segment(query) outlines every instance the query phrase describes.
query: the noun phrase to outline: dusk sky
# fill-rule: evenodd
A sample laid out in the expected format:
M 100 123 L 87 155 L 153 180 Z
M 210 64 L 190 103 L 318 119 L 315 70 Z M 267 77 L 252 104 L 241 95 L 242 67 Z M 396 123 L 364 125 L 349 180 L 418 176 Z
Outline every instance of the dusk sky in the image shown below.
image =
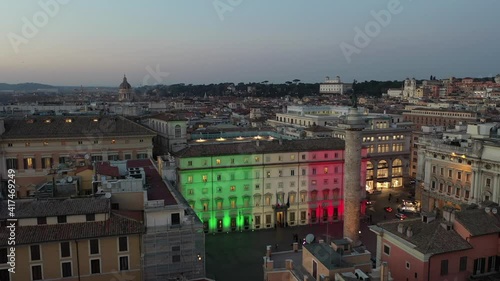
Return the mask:
M 297 79 L 307 82 L 322 82 L 325 76 L 339 76 L 346 82 L 370 80 L 401 80 L 407 77 L 426 79 L 432 74 L 438 78 L 471 76 L 476 77 L 493 76 L 500 72 L 500 61 L 498 53 L 500 46 L 498 11 L 500 11 L 500 1 L 432 0 L 371 1 L 331 0 L 302 1 L 296 0 L 269 1 L 263 0 L 161 0 L 153 1 L 95 0 L 59 0 L 57 12 L 45 12 L 39 3 L 53 3 L 57 0 L 21 1 L 4 1 L 0 1 L 0 82 L 9 83 L 34 82 L 56 85 L 117 86 L 125 73 L 133 87 L 148 84 L 243 82 L 260 82 L 266 80 L 276 83 Z M 357 45 L 354 41 L 356 27 L 364 31 L 375 19 L 371 12 L 387 11 L 389 2 L 399 2 L 398 11 L 385 26 L 375 24 L 381 29 L 373 31 L 366 46 Z M 347 58 L 340 47 L 343 42 L 358 50 Z M 152 75 L 158 65 L 160 71 L 168 74 Z M 25 26 L 31 24 L 38 30 L 34 32 Z M 45 15 L 49 22 L 43 23 Z

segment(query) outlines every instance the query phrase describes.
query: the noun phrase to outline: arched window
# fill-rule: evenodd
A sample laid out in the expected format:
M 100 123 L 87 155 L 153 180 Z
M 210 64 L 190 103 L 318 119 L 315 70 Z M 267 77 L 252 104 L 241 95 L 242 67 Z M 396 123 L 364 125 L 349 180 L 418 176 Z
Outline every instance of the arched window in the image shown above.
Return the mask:
M 372 170 L 373 169 L 373 165 L 371 161 L 367 161 L 367 168 L 368 170 Z
M 388 166 L 386 161 L 385 160 L 381 160 L 378 164 L 378 168 L 380 169 L 387 168 Z
M 181 127 L 180 125 L 176 125 L 175 128 L 174 133 L 174 137 L 176 138 L 180 138 L 181 136 Z
M 391 166 L 396 167 L 402 166 L 402 161 L 400 159 L 396 159 L 393 161 L 393 165 Z

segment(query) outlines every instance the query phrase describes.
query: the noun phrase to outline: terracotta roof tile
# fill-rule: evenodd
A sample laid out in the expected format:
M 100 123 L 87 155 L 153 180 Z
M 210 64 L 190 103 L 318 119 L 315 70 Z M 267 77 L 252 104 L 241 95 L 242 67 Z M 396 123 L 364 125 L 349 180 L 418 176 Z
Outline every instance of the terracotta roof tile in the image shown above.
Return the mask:
M 131 234 L 138 234 L 144 232 L 144 227 L 140 222 L 113 214 L 111 214 L 110 218 L 105 221 L 88 222 L 78 223 L 67 223 L 47 225 L 25 226 L 16 227 L 16 245 L 59 241 L 96 238 L 99 237 L 124 235 Z M 3 227 L 0 231 L 0 246 L 7 245 L 9 234 L 9 229 Z
M 391 233 L 415 245 L 417 250 L 424 254 L 433 254 L 444 253 L 453 251 L 469 249 L 473 247 L 454 230 L 446 230 L 441 224 L 444 220 L 435 220 L 428 223 L 423 223 L 419 217 L 415 219 L 407 219 L 403 221 L 392 221 L 378 224 L 378 226 Z M 406 228 L 410 226 L 414 234 L 410 237 L 406 236 L 406 232 L 402 233 L 398 232 L 398 225 L 401 224 Z
M 89 137 L 108 137 L 131 136 L 154 136 L 156 133 L 142 125 L 122 117 L 118 116 L 48 116 L 30 116 L 24 119 L 9 118 L 5 119 L 5 127 L 6 131 L 1 135 L 1 139 L 39 139 L 56 138 Z M 51 122 L 44 122 L 49 118 Z M 67 119 L 71 119 L 71 122 L 66 122 Z M 99 121 L 94 122 L 95 118 Z
M 193 145 L 175 153 L 176 156 L 181 158 L 186 157 L 195 157 L 208 156 L 227 155 L 242 154 L 265 153 L 292 152 L 327 150 L 344 150 L 345 146 L 345 142 L 338 138 L 323 138 L 321 139 L 293 140 L 283 140 L 281 145 L 278 140 L 269 141 L 265 140 L 259 141 L 259 145 L 257 146 L 256 141 L 248 142 L 221 144 L 223 143 L 200 145 Z
M 56 199 L 38 200 L 28 199 L 16 200 L 16 205 L 15 218 L 26 218 L 45 217 L 63 215 L 80 215 L 84 214 L 107 213 L 110 209 L 110 200 L 105 198 L 79 198 L 75 199 L 68 199 L 60 200 Z M 1 208 L 0 213 L 0 219 L 5 219 L 10 218 L 8 215 L 7 201 L 5 200 L 0 201 Z

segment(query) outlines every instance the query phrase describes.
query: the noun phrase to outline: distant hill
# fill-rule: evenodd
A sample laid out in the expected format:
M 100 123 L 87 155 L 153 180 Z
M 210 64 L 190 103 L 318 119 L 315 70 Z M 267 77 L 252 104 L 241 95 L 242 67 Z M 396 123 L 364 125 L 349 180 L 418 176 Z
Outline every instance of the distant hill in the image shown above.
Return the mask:
M 0 83 L 0 91 L 3 90 L 25 91 L 34 91 L 38 89 L 57 88 L 59 88 L 58 87 L 50 85 L 35 83 L 26 83 L 14 84 Z

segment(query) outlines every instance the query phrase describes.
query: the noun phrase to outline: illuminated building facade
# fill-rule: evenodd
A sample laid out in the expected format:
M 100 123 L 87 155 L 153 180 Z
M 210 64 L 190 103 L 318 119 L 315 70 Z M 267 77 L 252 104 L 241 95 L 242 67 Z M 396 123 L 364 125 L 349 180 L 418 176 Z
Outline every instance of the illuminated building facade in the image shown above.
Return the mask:
M 72 169 L 88 166 L 97 161 L 110 161 L 134 159 L 146 159 L 151 157 L 153 148 L 152 139 L 156 136 L 155 132 L 139 124 L 121 116 L 28 116 L 24 118 L 12 118 L 0 119 L 0 178 L 5 180 L 7 176 L 7 169 L 14 169 L 16 173 L 16 197 L 29 197 L 33 195 L 38 185 L 47 182 L 47 174 L 56 169 Z M 91 190 L 83 190 L 83 194 L 90 194 Z
M 368 192 L 389 188 L 400 188 L 408 183 L 410 158 L 410 139 L 412 131 L 409 123 L 404 123 L 402 116 L 398 115 L 373 114 L 363 115 L 366 125 L 361 132 L 363 145 L 366 146 L 369 159 L 367 163 L 366 188 Z M 332 127 L 334 137 L 345 139 L 346 129 L 340 126 Z
M 421 193 L 422 208 L 425 212 L 449 206 L 459 209 L 473 203 L 477 204 L 500 203 L 500 195 L 500 146 L 498 142 L 499 137 L 498 132 L 499 126 L 493 123 L 467 125 L 467 130 L 450 132 L 432 135 L 427 135 L 419 139 L 418 147 L 419 155 L 417 178 L 418 186 L 417 194 Z
M 203 223 L 205 232 L 217 232 L 238 231 L 309 224 L 342 220 L 344 213 L 343 197 L 344 167 L 344 141 L 337 138 L 330 139 L 257 141 L 222 144 L 210 144 L 194 145 L 176 153 L 177 179 L 178 188 Z M 365 182 L 367 156 L 366 149 L 362 148 L 361 182 Z

